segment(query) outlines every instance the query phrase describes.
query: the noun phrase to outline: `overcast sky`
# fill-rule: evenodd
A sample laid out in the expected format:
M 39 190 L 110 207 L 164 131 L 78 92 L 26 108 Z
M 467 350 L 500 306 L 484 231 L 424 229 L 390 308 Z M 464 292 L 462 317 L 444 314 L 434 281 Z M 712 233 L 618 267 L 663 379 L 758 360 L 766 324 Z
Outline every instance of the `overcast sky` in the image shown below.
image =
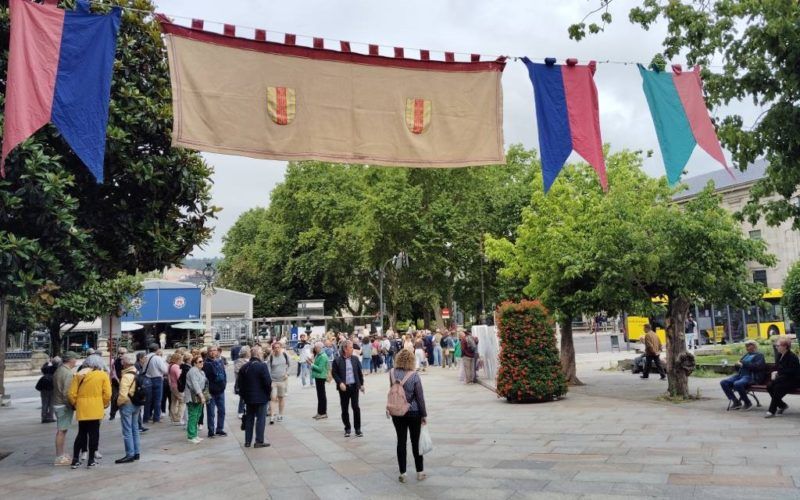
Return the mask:
M 175 17 L 178 24 L 188 24 L 188 20 L 180 17 L 205 19 L 205 28 L 222 32 L 222 26 L 209 22 L 214 21 L 270 30 L 269 39 L 279 40 L 279 31 L 353 42 L 353 51 L 366 51 L 357 42 L 491 55 L 527 56 L 535 60 L 553 56 L 561 62 L 567 57 L 576 57 L 583 63 L 589 60 L 636 61 L 647 63 L 660 49 L 664 25 L 647 32 L 626 22 L 630 5 L 642 2 L 623 0 L 611 3 L 616 20 L 605 32 L 580 42 L 570 41 L 566 29 L 600 4 L 598 0 L 531 1 L 527 0 L 481 1 L 475 0 L 405 0 L 398 2 L 359 0 L 295 0 L 291 2 L 268 2 L 252 0 L 157 0 L 158 11 Z M 641 79 L 634 65 L 599 64 L 595 79 L 598 88 L 602 137 L 614 150 L 623 148 L 653 150 L 655 155 L 646 161 L 646 171 L 653 176 L 663 175 L 663 166 L 653 125 L 641 86 Z M 221 256 L 222 238 L 241 213 L 252 207 L 268 205 L 270 192 L 285 176 L 285 162 L 203 153 L 214 169 L 213 203 L 222 207 L 211 242 L 193 252 L 196 257 Z M 527 147 L 538 147 L 532 88 L 524 64 L 510 60 L 503 75 L 505 144 L 521 143 Z M 688 165 L 689 177 L 721 167 L 697 147 Z M 311 45 L 311 40 L 298 36 L 298 44 Z M 751 114 L 750 109 L 739 110 L 747 119 Z M 442 57 L 432 51 L 432 58 Z

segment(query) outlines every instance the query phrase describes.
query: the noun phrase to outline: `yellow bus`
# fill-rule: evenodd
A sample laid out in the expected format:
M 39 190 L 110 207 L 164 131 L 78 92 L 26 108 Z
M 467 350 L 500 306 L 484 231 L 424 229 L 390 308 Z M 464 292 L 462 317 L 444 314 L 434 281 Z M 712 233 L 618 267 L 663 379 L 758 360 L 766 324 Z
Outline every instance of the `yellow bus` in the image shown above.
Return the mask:
M 778 335 L 785 335 L 788 329 L 781 301 L 783 294 L 782 289 L 771 289 L 762 295 L 761 304 L 742 309 L 726 306 L 696 305 L 690 310 L 697 324 L 697 330 L 700 334 L 704 343 L 720 343 L 742 341 L 746 339 L 768 338 Z M 629 340 L 635 342 L 640 340 L 644 333 L 644 325 L 650 323 L 655 329 L 663 344 L 666 340 L 664 312 L 648 318 L 640 316 L 627 316 L 625 324 L 626 332 Z M 658 298 L 652 302 L 666 306 L 666 300 Z

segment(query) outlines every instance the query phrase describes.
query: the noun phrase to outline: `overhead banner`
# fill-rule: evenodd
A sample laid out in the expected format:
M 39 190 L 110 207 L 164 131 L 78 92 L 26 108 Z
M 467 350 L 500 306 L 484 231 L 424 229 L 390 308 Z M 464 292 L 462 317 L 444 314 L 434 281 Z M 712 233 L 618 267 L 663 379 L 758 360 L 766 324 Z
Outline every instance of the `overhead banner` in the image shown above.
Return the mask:
M 405 59 L 403 49 L 395 49 L 395 57 L 379 56 L 377 46 L 368 55 L 351 52 L 348 42 L 342 42 L 339 50 L 325 49 L 323 39 L 314 39 L 314 48 L 294 45 L 294 35 L 287 35 L 285 44 L 266 41 L 265 32 L 256 30 L 255 39 L 236 37 L 234 26 L 226 26 L 223 34 L 202 30 L 202 22 L 194 22 L 192 28 L 180 26 L 159 15 L 168 53 L 171 75 L 174 119 L 173 144 L 196 150 L 278 160 L 314 160 L 394 166 L 427 167 L 459 167 L 505 163 L 503 143 L 501 78 L 506 60 L 455 62 L 450 54 L 445 61 L 430 60 L 429 53 L 422 51 L 420 59 Z
M 91 14 L 88 0 L 78 0 L 75 10 L 64 10 L 49 4 L 40 5 L 26 0 L 11 0 L 9 4 L 11 22 L 4 118 L 4 130 L 0 163 L 0 177 L 4 176 L 4 162 L 13 149 L 46 124 L 52 122 L 75 153 L 90 170 L 98 182 L 102 182 L 108 113 L 117 37 L 121 21 L 121 8 L 115 6 L 108 15 Z

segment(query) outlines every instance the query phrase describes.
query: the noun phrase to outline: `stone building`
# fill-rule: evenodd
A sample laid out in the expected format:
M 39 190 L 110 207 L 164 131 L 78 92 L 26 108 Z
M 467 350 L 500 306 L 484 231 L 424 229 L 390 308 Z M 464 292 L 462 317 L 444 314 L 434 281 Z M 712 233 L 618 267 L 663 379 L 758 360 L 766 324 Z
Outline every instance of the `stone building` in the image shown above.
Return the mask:
M 784 280 L 792 264 L 800 258 L 800 232 L 793 230 L 791 219 L 777 226 L 770 226 L 762 219 L 753 225 L 746 221 L 741 222 L 745 234 L 754 239 L 762 239 L 768 245 L 768 251 L 777 256 L 777 264 L 773 267 L 766 267 L 754 262 L 748 264 L 752 280 L 764 283 L 769 288 L 781 288 Z M 760 160 L 750 166 L 746 172 L 734 171 L 735 180 L 723 169 L 685 179 L 683 183 L 689 188 L 675 196 L 674 200 L 679 203 L 686 202 L 698 194 L 711 180 L 714 184 L 717 192 L 722 195 L 722 206 L 733 212 L 738 212 L 744 207 L 750 195 L 750 189 L 757 181 L 766 175 L 766 161 Z M 796 197 L 793 202 L 800 203 Z

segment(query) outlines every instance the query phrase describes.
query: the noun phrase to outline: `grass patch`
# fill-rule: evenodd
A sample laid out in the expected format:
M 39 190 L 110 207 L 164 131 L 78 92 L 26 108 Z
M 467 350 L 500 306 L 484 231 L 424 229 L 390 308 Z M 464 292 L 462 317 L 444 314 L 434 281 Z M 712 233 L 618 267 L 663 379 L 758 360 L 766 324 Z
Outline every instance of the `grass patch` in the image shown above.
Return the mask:
M 695 369 L 690 376 L 698 378 L 722 378 L 728 376 L 728 375 L 718 373 L 712 370 L 704 369 Z
M 723 354 L 721 355 L 696 355 L 695 358 L 697 364 L 710 364 L 721 365 L 723 364 L 723 360 L 727 360 L 728 365 L 733 365 L 738 362 L 742 355 L 730 354 Z

